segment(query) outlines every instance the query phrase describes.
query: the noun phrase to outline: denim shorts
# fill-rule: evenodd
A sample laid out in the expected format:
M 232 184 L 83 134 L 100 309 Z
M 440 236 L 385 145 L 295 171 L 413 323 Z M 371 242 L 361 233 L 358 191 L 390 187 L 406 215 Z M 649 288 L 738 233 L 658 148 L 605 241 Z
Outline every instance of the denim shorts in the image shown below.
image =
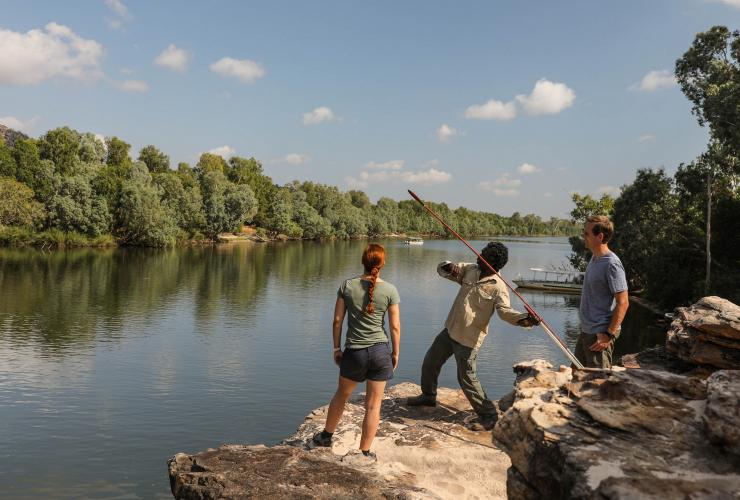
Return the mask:
M 344 350 L 340 366 L 340 375 L 345 378 L 358 382 L 362 382 L 366 380 L 379 381 L 386 381 L 393 378 L 393 367 L 391 353 L 389 344 L 385 343 L 379 343 L 366 348 L 356 349 L 348 348 Z

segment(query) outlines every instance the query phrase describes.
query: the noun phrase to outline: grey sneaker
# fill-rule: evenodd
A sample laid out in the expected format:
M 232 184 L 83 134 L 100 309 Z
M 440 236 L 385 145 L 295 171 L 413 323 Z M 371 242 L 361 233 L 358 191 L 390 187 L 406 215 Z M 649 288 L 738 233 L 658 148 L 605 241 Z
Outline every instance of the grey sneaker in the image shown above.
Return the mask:
M 436 398 L 425 394 L 420 394 L 422 395 L 407 398 L 406 403 L 407 406 L 425 406 L 432 407 L 436 406 Z
M 369 466 L 374 465 L 377 461 L 377 457 L 375 453 L 371 451 L 366 455 L 359 450 L 353 450 L 342 456 L 341 462 L 351 466 Z
M 324 435 L 323 431 L 317 433 L 313 436 L 312 441 L 316 446 L 323 447 L 331 447 L 332 443 L 332 437 L 328 437 Z
M 486 431 L 490 431 L 494 428 L 498 418 L 498 414 L 491 414 L 489 415 L 483 415 L 478 417 L 478 421 L 473 423 L 470 427 L 470 430 L 478 432 Z

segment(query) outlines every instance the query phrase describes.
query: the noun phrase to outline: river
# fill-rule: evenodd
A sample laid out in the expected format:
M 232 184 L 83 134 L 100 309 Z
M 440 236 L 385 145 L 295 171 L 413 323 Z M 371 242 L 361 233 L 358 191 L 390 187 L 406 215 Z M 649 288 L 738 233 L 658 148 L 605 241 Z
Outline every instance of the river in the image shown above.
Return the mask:
M 362 272 L 360 257 L 366 241 L 245 243 L 163 250 L 125 249 L 104 250 L 90 249 L 49 252 L 0 249 L 0 484 L 4 498 L 171 498 L 165 462 L 177 452 L 195 452 L 227 443 L 274 443 L 291 434 L 311 410 L 328 402 L 335 388 L 338 370 L 331 361 L 331 316 L 339 282 Z M 457 241 L 433 240 L 412 248 L 397 240 L 386 240 L 387 262 L 381 276 L 396 285 L 401 295 L 402 332 L 400 362 L 393 383 L 418 380 L 425 350 L 442 327 L 457 286 L 437 276 L 435 268 L 439 260 L 474 261 L 472 253 Z M 497 398 L 510 390 L 514 379 L 511 366 L 522 359 L 545 358 L 555 364 L 568 364 L 565 357 L 541 329 L 524 330 L 495 319 L 478 359 L 479 376 L 490 397 Z M 510 259 L 502 274 L 510 279 L 531 268 L 564 264 L 570 250 L 566 238 L 508 238 Z M 526 293 L 522 294 L 572 347 L 578 330 L 578 296 Z M 663 342 L 662 332 L 650 326 L 652 315 L 634 305 L 630 309 L 614 357 Z M 452 359 L 441 372 L 441 386 L 458 387 Z M 485 241 L 473 241 L 474 247 L 483 248 Z

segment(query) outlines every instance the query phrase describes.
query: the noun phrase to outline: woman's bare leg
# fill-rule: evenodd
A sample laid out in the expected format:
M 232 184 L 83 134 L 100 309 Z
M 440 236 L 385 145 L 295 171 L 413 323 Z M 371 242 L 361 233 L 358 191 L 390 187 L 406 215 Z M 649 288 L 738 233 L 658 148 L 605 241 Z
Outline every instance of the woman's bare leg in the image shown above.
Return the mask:
M 365 451 L 369 450 L 371 446 L 378 428 L 380 417 L 380 410 L 385 388 L 386 381 L 376 381 L 368 380 L 367 385 L 365 403 L 366 410 L 362 426 L 362 434 L 360 444 L 360 449 Z
M 329 405 L 325 426 L 325 430 L 330 433 L 333 433 L 336 429 L 343 413 L 346 401 L 348 400 L 357 384 L 355 381 L 339 376 L 338 388 Z

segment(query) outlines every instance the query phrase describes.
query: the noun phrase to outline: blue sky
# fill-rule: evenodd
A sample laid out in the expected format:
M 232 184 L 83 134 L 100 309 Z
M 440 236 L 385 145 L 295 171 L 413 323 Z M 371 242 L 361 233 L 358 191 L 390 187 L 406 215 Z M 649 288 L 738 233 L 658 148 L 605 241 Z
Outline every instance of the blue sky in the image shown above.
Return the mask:
M 572 191 L 597 195 L 614 190 L 633 179 L 637 168 L 665 166 L 669 172 L 703 152 L 708 136 L 690 113 L 689 104 L 671 78 L 674 62 L 688 48 L 696 33 L 717 24 L 740 28 L 740 0 L 704 0 L 468 2 L 414 1 L 360 2 L 351 1 L 195 2 L 114 0 L 64 2 L 0 0 L 0 123 L 21 128 L 33 137 L 62 124 L 105 136 L 116 135 L 131 143 L 135 152 L 152 143 L 171 156 L 173 167 L 181 160 L 194 164 L 201 151 L 257 157 L 278 184 L 298 178 L 365 190 L 375 202 L 381 195 L 403 200 L 407 187 L 428 199 L 509 215 L 515 211 L 550 216 L 567 216 Z

